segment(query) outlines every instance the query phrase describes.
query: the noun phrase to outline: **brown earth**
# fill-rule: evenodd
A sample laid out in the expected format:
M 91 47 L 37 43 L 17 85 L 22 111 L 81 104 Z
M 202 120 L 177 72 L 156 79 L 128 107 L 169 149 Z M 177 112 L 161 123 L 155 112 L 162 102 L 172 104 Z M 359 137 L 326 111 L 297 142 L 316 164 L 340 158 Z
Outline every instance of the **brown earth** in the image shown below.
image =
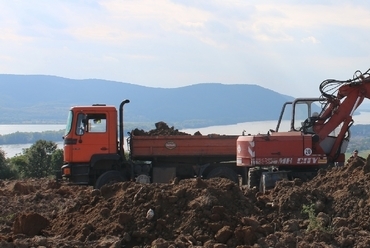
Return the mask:
M 156 136 L 175 135 L 190 135 L 190 134 L 183 132 L 180 131 L 172 126 L 173 127 L 169 127 L 165 122 L 161 121 L 156 123 L 155 124 L 155 129 L 153 129 L 149 131 L 145 131 L 141 129 L 135 128 L 137 129 L 132 130 L 132 134 L 136 136 Z
M 155 247 L 159 248 L 176 247 L 208 247 L 212 248 L 241 247 L 293 247 L 370 247 L 370 157 L 366 160 L 356 158 L 343 167 L 336 167 L 321 171 L 313 180 L 304 183 L 299 180 L 278 182 L 275 188 L 263 194 L 256 189 L 249 189 L 241 187 L 226 179 L 199 179 L 175 180 L 168 184 L 139 184 L 135 182 L 126 182 L 105 186 L 98 190 L 91 187 L 69 185 L 49 179 L 39 179 L 0 181 L 0 247 L 97 247 L 101 248 L 138 247 Z M 177 130 L 163 122 L 158 122 L 155 129 L 148 132 L 137 129 L 133 130 L 134 135 L 190 135 Z
M 370 247 L 370 164 L 369 159 L 365 162 L 357 158 L 345 167 L 322 170 L 312 181 L 304 183 L 298 180 L 279 182 L 275 188 L 263 194 L 254 189 L 241 188 L 227 179 L 188 179 L 166 184 L 140 184 L 133 182 L 125 182 L 103 187 L 99 190 L 82 186 L 72 186 L 49 179 L 40 179 L 0 181 L 0 247 L 164 247 L 301 247 Z M 151 209 L 155 215 L 150 216 Z

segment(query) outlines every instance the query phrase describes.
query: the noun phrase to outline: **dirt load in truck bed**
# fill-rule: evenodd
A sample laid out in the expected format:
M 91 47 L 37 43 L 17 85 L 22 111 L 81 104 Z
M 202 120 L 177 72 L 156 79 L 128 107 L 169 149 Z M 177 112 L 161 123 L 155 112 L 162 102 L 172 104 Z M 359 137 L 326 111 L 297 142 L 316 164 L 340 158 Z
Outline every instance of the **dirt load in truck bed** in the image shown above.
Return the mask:
M 147 132 L 141 129 L 135 128 L 137 129 L 132 130 L 133 135 L 138 136 L 151 136 L 170 135 L 190 135 L 190 134 L 183 132 L 180 131 L 172 126 L 173 127 L 169 127 L 165 122 L 161 121 L 154 124 L 156 128 L 151 130 Z M 196 135 L 200 135 L 200 133 L 198 132 L 194 134 Z
M 311 181 L 304 183 L 298 180 L 279 182 L 275 188 L 265 194 L 260 193 L 255 189 L 242 189 L 227 179 L 199 179 L 175 180 L 170 184 L 148 184 L 144 185 L 133 182 L 126 182 L 105 186 L 98 190 L 82 186 L 71 186 L 48 179 L 12 180 L 0 180 L 0 247 L 218 247 L 346 247 L 370 247 L 370 163 L 369 158 L 365 162 L 358 159 L 343 167 L 323 170 Z
M 203 164 L 216 162 L 235 161 L 237 148 L 236 146 L 238 135 L 226 135 L 214 134 L 202 135 L 199 131 L 192 135 L 179 131 L 173 127 L 170 128 L 165 122 L 159 122 L 155 124 L 156 128 L 147 132 L 137 129 L 133 129 L 130 141 L 130 152 L 131 158 L 135 160 L 152 161 L 156 161 L 157 163 L 166 162 L 175 158 L 179 162 L 198 164 L 202 161 Z

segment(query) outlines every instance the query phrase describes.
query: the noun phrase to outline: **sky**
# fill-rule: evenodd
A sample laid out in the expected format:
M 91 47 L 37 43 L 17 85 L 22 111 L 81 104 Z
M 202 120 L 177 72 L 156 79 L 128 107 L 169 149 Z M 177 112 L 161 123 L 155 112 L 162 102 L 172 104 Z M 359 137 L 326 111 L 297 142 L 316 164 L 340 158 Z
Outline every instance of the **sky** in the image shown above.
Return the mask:
M 309 1 L 284 0 L 280 1 L 250 0 L 139 0 L 46 0 L 0 0 L 0 74 L 35 75 L 53 75 L 73 79 L 102 79 L 123 82 L 151 87 L 174 88 L 201 83 L 244 84 L 255 84 L 294 97 L 320 97 L 319 84 L 326 79 L 346 80 L 352 78 L 356 69 L 364 72 L 370 68 L 370 1 L 315 0 Z

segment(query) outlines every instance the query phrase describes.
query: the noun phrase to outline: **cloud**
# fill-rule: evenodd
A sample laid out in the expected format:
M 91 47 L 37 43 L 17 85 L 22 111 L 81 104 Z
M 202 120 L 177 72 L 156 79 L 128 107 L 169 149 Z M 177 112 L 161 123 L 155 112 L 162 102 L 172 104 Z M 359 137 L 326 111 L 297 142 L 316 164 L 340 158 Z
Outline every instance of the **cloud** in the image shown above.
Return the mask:
M 316 44 L 320 43 L 315 37 L 311 36 L 307 37 L 306 37 L 302 39 L 301 40 L 302 43 L 309 43 Z
M 203 82 L 240 83 L 256 83 L 265 87 L 282 91 L 281 82 L 291 93 L 305 92 L 302 86 L 295 83 L 288 87 L 289 83 L 301 81 L 302 73 L 307 72 L 304 83 L 310 84 L 321 77 L 325 78 L 339 69 L 351 73 L 370 60 L 367 42 L 370 38 L 370 3 L 358 1 L 320 1 L 300 2 L 289 0 L 277 1 L 267 0 L 232 0 L 228 1 L 216 0 L 197 1 L 193 0 L 99 0 L 95 1 L 75 0 L 55 0 L 53 1 L 4 1 L 0 3 L 0 52 L 2 57 L 10 61 L 6 68 L 2 67 L 0 72 L 52 74 L 73 78 L 99 78 L 158 87 L 174 87 Z

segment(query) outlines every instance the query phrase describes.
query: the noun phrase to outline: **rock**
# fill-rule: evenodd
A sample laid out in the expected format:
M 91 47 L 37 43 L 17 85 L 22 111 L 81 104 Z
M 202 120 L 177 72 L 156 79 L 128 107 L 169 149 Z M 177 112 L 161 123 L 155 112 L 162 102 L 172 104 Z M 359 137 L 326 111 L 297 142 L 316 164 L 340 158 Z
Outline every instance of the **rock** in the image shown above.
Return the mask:
M 238 227 L 235 229 L 234 234 L 236 238 L 239 242 L 240 243 L 247 245 L 251 245 L 255 243 L 257 239 L 256 233 L 253 231 L 252 227 L 248 226 L 243 226 L 245 227 Z
M 364 166 L 363 167 L 364 174 L 368 174 L 370 171 L 370 158 L 369 160 L 370 156 L 369 154 L 367 161 L 366 159 L 366 161 Z
M 330 218 L 326 213 L 320 212 L 319 214 L 318 212 L 317 218 L 319 222 L 320 226 L 325 227 L 327 227 L 330 223 Z
M 216 233 L 215 238 L 217 241 L 222 243 L 226 243 L 233 233 L 233 231 L 232 231 L 230 226 L 225 226 L 223 227 Z
M 50 224 L 49 220 L 42 216 L 36 213 L 24 213 L 17 216 L 13 224 L 13 233 L 15 234 L 22 233 L 20 234 L 25 234 L 29 236 L 34 236 L 40 234 L 42 230 L 46 228 Z
M 294 220 L 289 220 L 284 222 L 283 225 L 283 231 L 286 232 L 292 233 L 297 231 L 300 230 L 299 222 L 297 220 L 293 219 Z
M 332 225 L 333 223 L 333 228 L 345 227 L 348 226 L 348 223 L 346 218 L 339 217 L 335 217 L 334 219 L 333 217 Z
M 317 200 L 319 201 L 316 201 L 314 207 L 316 212 L 320 212 L 324 210 L 325 209 L 325 205 L 321 200 Z
M 151 243 L 151 247 L 160 248 L 168 248 L 169 246 L 170 245 L 168 241 L 167 241 L 162 238 L 159 238 L 155 240 Z

